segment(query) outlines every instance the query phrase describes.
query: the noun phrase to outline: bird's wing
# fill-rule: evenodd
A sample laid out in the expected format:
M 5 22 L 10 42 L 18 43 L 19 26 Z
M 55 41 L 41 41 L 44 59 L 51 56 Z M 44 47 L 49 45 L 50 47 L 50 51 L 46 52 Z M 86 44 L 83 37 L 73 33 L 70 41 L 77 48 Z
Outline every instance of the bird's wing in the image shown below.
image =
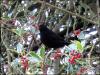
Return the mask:
M 57 41 L 64 42 L 64 39 L 62 38 L 51 30 L 48 29 L 47 34 L 48 34 L 47 37 L 54 41 Z

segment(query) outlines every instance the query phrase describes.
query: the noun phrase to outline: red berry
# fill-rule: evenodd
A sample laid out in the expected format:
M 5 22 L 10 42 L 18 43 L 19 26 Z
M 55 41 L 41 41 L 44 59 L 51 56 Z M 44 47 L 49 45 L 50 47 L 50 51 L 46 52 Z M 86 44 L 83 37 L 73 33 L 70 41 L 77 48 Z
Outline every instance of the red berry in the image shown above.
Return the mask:
M 76 63 L 74 60 L 73 62 L 74 66 Z
M 77 54 L 77 58 L 81 58 L 81 54 L 79 54 L 81 53 Z
M 28 60 L 24 57 L 22 57 L 21 60 L 22 66 L 24 70 L 28 69 Z
M 35 19 L 35 16 L 30 16 L 31 19 Z
M 72 51 L 71 53 L 70 51 L 70 55 L 73 55 Z
M 83 67 L 81 67 L 80 69 L 80 73 L 81 71 L 82 73 L 86 71 L 87 69 Z
M 51 58 L 51 60 L 55 60 L 59 58 L 59 56 L 58 55 L 54 53 Z
M 68 59 L 69 63 L 71 60 L 72 59 Z
M 76 62 L 74 61 L 69 62 L 72 64 L 76 64 Z
M 80 71 L 79 73 L 78 71 L 76 75 L 81 75 Z
M 76 64 L 74 57 L 68 60 L 70 64 Z
M 76 54 L 74 57 L 76 60 L 78 58 Z
M 70 53 L 70 55 L 74 55 L 75 51 L 76 50 L 72 50 Z
M 56 56 L 57 57 L 61 57 L 62 54 L 60 50 L 58 50 L 54 53 Z
M 63 53 L 57 53 L 57 55 L 59 58 L 62 54 Z
M 73 62 L 75 60 L 75 56 L 74 55 L 71 59 Z
M 74 35 L 77 35 L 77 37 L 80 33 L 80 29 L 74 31 Z

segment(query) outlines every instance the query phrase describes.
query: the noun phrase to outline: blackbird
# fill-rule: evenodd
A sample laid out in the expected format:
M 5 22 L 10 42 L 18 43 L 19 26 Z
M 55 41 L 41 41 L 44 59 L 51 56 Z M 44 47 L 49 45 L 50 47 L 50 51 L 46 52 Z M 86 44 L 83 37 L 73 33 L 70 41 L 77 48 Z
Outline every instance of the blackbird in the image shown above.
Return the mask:
M 55 49 L 63 47 L 65 45 L 69 45 L 70 43 L 66 41 L 58 35 L 51 30 L 47 28 L 45 24 L 43 24 L 39 26 L 40 34 L 40 39 L 43 44 L 49 48 L 55 48 Z

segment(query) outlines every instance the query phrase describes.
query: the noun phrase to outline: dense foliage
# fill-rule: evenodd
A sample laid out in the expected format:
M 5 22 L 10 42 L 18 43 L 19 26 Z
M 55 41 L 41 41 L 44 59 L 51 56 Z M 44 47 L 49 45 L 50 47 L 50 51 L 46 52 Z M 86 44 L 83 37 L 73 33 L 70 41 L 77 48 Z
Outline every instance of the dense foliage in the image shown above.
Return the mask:
M 100 74 L 100 61 L 99 63 L 100 57 L 100 8 L 100 4 L 99 0 L 0 0 L 0 21 L 1 37 L 0 48 L 1 46 L 0 53 L 0 73 L 3 74 L 49 74 L 47 75 L 52 74 L 52 75 L 59 74 L 71 74 L 75 75 L 75 74 L 79 75 L 83 74 L 87 74 L 91 75 Z M 65 46 L 58 49 L 53 48 L 49 48 L 40 41 L 41 35 L 40 37 L 40 32 L 38 29 L 38 25 L 42 22 L 46 24 L 47 28 L 51 30 L 62 38 L 66 41 L 70 43 L 69 45 L 65 45 Z M 46 34 L 49 35 L 53 35 L 51 34 Z M 49 41 L 53 41 L 55 40 L 51 40 Z M 57 45 L 59 44 L 58 42 Z

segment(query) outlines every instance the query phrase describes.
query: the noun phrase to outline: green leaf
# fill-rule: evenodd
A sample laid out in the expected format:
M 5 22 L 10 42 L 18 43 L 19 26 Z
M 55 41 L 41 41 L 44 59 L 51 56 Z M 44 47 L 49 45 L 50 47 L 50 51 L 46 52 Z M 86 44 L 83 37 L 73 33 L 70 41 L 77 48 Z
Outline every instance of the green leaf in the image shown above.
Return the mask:
M 76 62 L 82 65 L 86 64 L 86 62 L 81 60 L 75 60 Z
M 37 54 L 33 51 L 31 51 L 29 55 L 31 55 L 31 56 L 40 60 L 42 59 L 37 55 L 39 54 Z
M 17 28 L 19 29 L 12 29 L 12 32 L 16 33 L 18 36 L 22 36 L 25 32 L 26 31 L 22 28 Z
M 75 41 L 75 43 L 77 47 L 78 51 L 82 53 L 83 52 L 83 48 L 81 44 L 81 42 L 77 41 Z
M 4 19 L 9 20 L 11 19 L 7 16 L 1 17 Z
M 45 48 L 43 47 L 41 47 L 40 51 L 40 55 L 43 59 L 45 56 Z

